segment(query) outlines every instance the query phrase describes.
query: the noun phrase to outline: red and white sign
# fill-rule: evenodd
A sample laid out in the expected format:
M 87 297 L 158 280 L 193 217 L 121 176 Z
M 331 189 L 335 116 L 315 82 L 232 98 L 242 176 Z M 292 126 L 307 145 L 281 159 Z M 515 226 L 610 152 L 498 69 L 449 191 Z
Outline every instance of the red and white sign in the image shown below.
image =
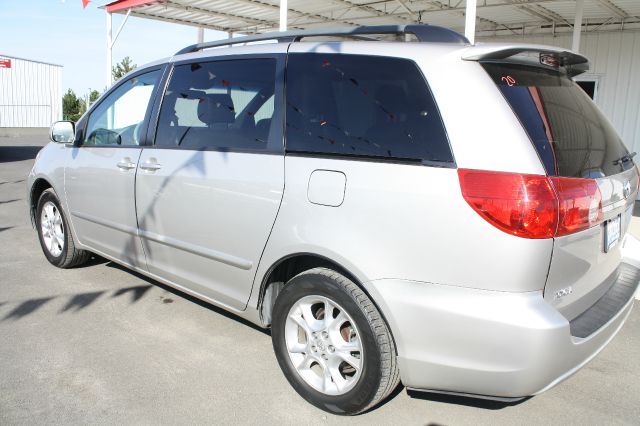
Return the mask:
M 1 58 L 0 59 L 0 68 L 11 68 L 11 59 Z

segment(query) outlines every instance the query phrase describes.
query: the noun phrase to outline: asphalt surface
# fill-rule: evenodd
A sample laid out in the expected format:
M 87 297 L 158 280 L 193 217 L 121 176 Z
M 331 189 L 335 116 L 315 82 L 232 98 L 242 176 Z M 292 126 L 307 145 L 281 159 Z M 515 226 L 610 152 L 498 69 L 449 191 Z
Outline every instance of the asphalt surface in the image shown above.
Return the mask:
M 363 415 L 349 418 L 333 416 L 314 408 L 297 395 L 284 378 L 274 357 L 269 334 L 221 311 L 101 259 L 95 259 L 87 266 L 70 270 L 57 269 L 47 263 L 28 220 L 25 180 L 39 146 L 45 138 L 0 138 L 0 424 L 364 424 L 449 425 L 553 424 L 564 425 L 640 424 L 640 309 L 636 307 L 622 331 L 594 361 L 568 380 L 544 394 L 512 405 L 440 396 L 409 394 L 401 388 L 387 403 Z

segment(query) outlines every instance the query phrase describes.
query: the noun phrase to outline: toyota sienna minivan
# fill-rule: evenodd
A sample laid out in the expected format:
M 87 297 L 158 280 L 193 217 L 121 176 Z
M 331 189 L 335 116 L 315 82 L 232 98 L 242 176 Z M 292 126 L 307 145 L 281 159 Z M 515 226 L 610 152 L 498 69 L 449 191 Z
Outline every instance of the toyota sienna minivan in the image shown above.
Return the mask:
M 40 151 L 28 181 L 31 217 L 47 260 L 59 268 L 81 265 L 94 253 L 271 330 L 275 355 L 285 376 L 302 398 L 331 413 L 356 414 L 376 405 L 401 384 L 410 389 L 510 401 L 542 393 L 583 367 L 616 335 L 630 312 L 640 277 L 638 242 L 627 233 L 638 188 L 638 170 L 630 153 L 603 114 L 572 78 L 589 68 L 585 56 L 557 47 L 517 44 L 470 44 L 461 34 L 426 24 L 275 33 L 188 46 L 172 57 L 138 68 L 114 84 L 77 123 L 59 122 L 52 124 L 50 144 Z

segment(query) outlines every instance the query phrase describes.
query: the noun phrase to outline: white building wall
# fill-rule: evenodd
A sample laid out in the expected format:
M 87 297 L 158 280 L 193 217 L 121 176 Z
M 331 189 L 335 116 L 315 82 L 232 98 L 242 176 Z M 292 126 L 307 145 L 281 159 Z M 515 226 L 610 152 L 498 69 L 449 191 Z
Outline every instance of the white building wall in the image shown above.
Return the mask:
M 590 60 L 590 69 L 586 74 L 580 75 L 577 79 L 593 78 L 598 80 L 595 101 L 612 123 L 630 150 L 640 152 L 640 31 L 630 31 L 617 32 L 600 32 L 582 33 L 580 52 Z M 572 34 L 553 35 L 533 35 L 506 37 L 484 38 L 480 41 L 505 42 L 509 41 L 560 46 L 570 50 L 572 42 Z
M 0 68 L 0 128 L 49 127 L 52 122 L 62 119 L 62 66 L 23 59 L 0 54 L 0 58 L 11 58 L 11 68 Z

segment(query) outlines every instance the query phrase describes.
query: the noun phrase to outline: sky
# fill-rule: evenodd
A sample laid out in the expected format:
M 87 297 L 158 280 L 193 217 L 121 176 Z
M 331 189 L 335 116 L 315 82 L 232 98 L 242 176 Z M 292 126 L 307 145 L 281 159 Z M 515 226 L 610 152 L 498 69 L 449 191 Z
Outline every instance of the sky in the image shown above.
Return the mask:
M 72 89 L 80 96 L 87 94 L 90 88 L 102 91 L 106 85 L 106 12 L 97 7 L 109 1 L 105 0 L 90 2 L 87 8 L 83 9 L 81 0 L 0 0 L 0 55 L 13 56 L 63 65 L 63 90 Z M 193 27 L 130 17 L 113 47 L 113 66 L 126 56 L 130 56 L 135 64 L 140 65 L 170 56 L 183 47 L 197 42 L 197 29 Z M 226 33 L 205 30 L 205 41 L 226 38 Z M 123 20 L 123 15 L 113 14 L 113 33 L 114 37 Z

